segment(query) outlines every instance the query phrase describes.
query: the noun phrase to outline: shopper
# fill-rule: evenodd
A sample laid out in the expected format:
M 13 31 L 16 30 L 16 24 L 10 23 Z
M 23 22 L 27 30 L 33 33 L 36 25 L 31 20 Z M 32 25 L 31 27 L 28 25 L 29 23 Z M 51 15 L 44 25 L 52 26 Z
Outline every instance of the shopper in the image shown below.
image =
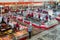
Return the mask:
M 44 19 L 44 17 L 42 15 L 40 18 L 40 21 L 43 21 Z
M 29 24 L 28 28 L 29 40 L 31 38 L 32 28 L 32 24 L 30 22 L 30 26 Z
M 4 18 L 2 18 L 1 24 L 4 23 L 6 24 L 6 21 L 5 23 Z
M 15 26 L 18 31 L 20 27 L 18 23 L 15 25 Z
M 8 16 L 7 21 L 7 25 L 9 22 L 10 18 Z
M 3 18 L 7 25 L 7 16 L 3 16 Z
M 48 15 L 46 15 L 46 23 L 48 20 Z
M 0 24 L 2 22 L 2 18 L 3 18 L 0 13 Z
M 13 33 L 15 31 L 14 27 L 14 23 L 13 25 L 12 20 L 10 20 L 8 25 L 11 26 L 12 30 L 13 28 Z
M 25 11 L 21 10 L 21 14 L 23 17 L 23 12 Z
M 51 20 L 51 15 L 49 15 L 49 19 Z

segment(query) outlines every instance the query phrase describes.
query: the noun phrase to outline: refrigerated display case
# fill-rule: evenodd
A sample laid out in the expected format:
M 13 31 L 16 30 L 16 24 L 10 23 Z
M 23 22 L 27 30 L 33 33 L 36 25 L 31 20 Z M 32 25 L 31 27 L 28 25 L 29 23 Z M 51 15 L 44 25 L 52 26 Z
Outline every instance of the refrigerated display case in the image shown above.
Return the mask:
M 4 40 L 2 39 L 7 40 L 15 40 L 13 39 L 17 40 L 21 40 L 26 38 L 26 40 L 28 36 L 27 27 L 20 25 L 20 31 L 13 32 L 12 29 L 8 28 L 10 29 L 3 30 L 2 34 L 3 32 L 2 36 L 0 33 L 1 37 L 0 35 L 0 40 Z

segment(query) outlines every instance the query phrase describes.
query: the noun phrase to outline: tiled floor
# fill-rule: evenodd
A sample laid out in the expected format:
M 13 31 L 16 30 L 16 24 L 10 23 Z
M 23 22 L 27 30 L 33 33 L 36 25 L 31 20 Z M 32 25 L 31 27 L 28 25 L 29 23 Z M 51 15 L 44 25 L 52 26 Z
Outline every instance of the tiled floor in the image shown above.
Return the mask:
M 38 34 L 34 36 L 30 39 L 27 40 L 60 40 L 60 32 L 59 27 L 60 29 L 60 24 L 51 29 Z

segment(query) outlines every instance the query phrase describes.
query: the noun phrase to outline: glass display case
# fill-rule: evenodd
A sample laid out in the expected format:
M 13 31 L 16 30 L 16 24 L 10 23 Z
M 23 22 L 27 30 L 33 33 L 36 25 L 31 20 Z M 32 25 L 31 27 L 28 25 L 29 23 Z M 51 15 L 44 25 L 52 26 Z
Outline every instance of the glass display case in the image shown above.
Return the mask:
M 51 20 L 45 23 L 46 27 L 48 28 L 57 24 L 58 24 L 58 21 L 54 19 L 55 20 Z

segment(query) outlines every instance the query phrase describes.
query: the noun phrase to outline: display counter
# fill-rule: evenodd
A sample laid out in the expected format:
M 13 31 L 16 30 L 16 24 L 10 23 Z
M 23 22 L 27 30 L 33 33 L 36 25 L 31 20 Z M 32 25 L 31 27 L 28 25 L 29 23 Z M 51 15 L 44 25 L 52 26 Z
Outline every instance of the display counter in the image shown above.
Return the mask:
M 28 26 L 29 24 L 30 26 L 30 21 L 24 20 L 24 25 Z
M 24 31 L 20 31 L 15 33 L 14 34 L 17 39 L 22 39 L 26 37 L 28 37 L 28 32 L 26 30 L 22 30 Z
M 56 20 L 60 22 L 60 17 L 56 17 Z
M 40 26 L 34 23 L 32 23 L 32 26 L 36 28 L 46 29 L 44 30 L 46 30 L 51 28 L 58 24 L 58 21 L 54 19 L 55 20 L 51 20 L 45 23 L 43 24 L 45 25 L 40 25 Z
M 32 26 L 36 28 L 40 28 L 39 25 L 38 25 L 34 23 L 32 23 Z
M 18 23 L 14 21 L 11 23 L 16 24 Z
M 58 21 L 54 19 L 52 20 L 51 20 L 47 22 L 42 25 L 39 26 L 38 24 L 32 23 L 32 26 L 36 28 L 48 29 L 53 27 L 54 26 L 58 24 Z M 26 24 L 29 25 L 30 23 L 30 21 L 24 20 L 23 21 L 23 17 L 19 17 L 19 15 L 17 18 L 19 21 L 20 22 L 26 25 Z
M 51 20 L 45 23 L 45 27 L 44 25 L 42 26 L 41 24 L 41 28 L 46 29 L 46 30 L 51 28 L 57 25 L 58 23 L 58 21 L 54 19 L 52 20 Z
M 0 29 L 0 36 L 8 35 L 12 33 L 13 31 L 13 29 L 9 27 L 6 29 Z
M 2 31 L 0 31 L 0 34 L 2 32 L 3 34 L 7 34 L 5 35 L 0 36 L 0 40 L 13 40 L 15 38 L 16 39 L 17 37 L 17 40 L 21 40 L 24 39 L 25 40 L 27 37 L 28 36 L 27 27 L 22 25 L 18 25 L 20 26 L 20 30 L 15 32 L 13 32 L 13 29 L 9 27 L 6 29 L 1 29 Z M 13 21 L 13 22 L 11 23 L 16 24 L 18 23 Z
M 16 37 L 17 39 L 22 39 L 28 36 L 28 34 L 26 30 L 24 30 L 14 33 L 13 35 L 7 35 L 3 37 L 0 37 L 0 40 L 13 40 L 14 36 Z M 15 35 L 13 36 L 13 35 Z
M 21 16 L 17 17 L 17 19 L 24 19 L 22 18 L 24 17 Z
M 22 16 L 17 16 L 17 21 L 21 24 L 23 24 L 23 20 L 24 21 Z

